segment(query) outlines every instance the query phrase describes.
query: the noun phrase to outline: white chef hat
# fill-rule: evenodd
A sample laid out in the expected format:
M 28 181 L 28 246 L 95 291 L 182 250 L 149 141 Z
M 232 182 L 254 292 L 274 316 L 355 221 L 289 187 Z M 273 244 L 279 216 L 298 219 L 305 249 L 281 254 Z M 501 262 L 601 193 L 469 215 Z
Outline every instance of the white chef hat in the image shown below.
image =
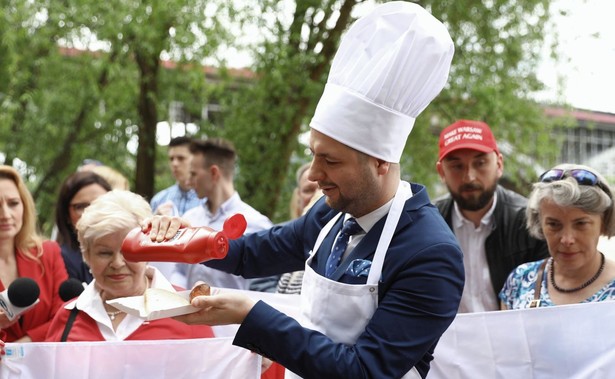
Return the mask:
M 398 163 L 416 118 L 440 92 L 446 83 L 454 50 L 454 45 L 448 32 L 443 24 L 420 6 L 411 2 L 395 1 L 377 6 L 372 12 L 357 20 L 343 37 L 339 48 L 334 58 L 325 89 L 310 123 L 310 127 L 344 144 L 369 155 L 389 162 Z

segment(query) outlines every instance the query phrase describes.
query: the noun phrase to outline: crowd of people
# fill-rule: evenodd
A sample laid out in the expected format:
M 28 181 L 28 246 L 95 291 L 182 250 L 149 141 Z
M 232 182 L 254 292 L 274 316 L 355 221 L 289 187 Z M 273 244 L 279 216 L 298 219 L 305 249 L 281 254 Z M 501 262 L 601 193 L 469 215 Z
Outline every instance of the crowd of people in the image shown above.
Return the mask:
M 498 311 L 610 300 L 615 299 L 615 263 L 598 250 L 599 240 L 615 235 L 614 196 L 605 178 L 589 166 L 562 163 L 544 172 L 532 186 L 529 199 L 498 184 L 504 175 L 504 158 L 491 128 L 483 121 L 459 119 L 441 131 L 435 169 L 449 193 L 431 202 L 424 185 L 403 181 L 399 162 L 415 119 L 430 104 L 447 82 L 454 47 L 445 26 L 417 4 L 391 1 L 377 7 L 354 24 L 342 40 L 310 126 L 309 146 L 314 159 L 298 167 L 288 222 L 274 225 L 267 217 L 241 199 L 234 186 L 238 155 L 231 141 L 218 138 L 196 139 L 181 137 L 172 139 L 168 148 L 169 165 L 177 183 L 155 195 L 150 202 L 129 190 L 127 178 L 97 161 L 85 162 L 59 188 L 55 216 L 54 240 L 47 240 L 37 232 L 35 203 L 18 170 L 0 165 L 0 292 L 21 277 L 34 278 L 40 289 L 38 303 L 15 318 L 0 307 L 0 343 L 186 339 L 215 337 L 211 326 L 239 324 L 233 343 L 257 353 L 289 370 L 286 377 L 323 378 L 426 378 L 437 342 L 458 313 Z M 245 236 L 231 241 L 227 257 L 198 264 L 130 262 L 124 259 L 120 245 L 130 230 L 140 226 L 156 241 L 170 238 L 183 226 L 205 226 L 222 231 L 223 221 L 236 212 L 248 219 Z M 115 308 L 107 301 L 130 296 L 141 296 L 149 289 L 188 290 L 202 281 L 219 288 L 267 291 L 301 296 L 301 319 L 297 320 L 236 290 L 197 298 L 191 304 L 200 310 L 185 315 L 148 321 Z M 83 291 L 67 300 L 60 297 L 60 286 L 71 277 L 84 285 Z

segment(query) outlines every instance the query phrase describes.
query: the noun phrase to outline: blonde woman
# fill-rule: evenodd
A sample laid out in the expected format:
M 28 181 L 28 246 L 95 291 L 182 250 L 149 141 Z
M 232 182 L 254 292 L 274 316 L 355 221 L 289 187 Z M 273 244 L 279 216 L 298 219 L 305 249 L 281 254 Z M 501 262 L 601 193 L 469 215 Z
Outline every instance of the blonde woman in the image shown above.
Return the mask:
M 39 303 L 14 320 L 10 320 L 0 307 L 0 338 L 6 342 L 36 342 L 43 341 L 54 315 L 63 303 L 59 296 L 59 287 L 68 277 L 60 251 L 60 247 L 56 242 L 43 240 L 37 232 L 35 205 L 33 199 L 19 173 L 12 167 L 2 165 L 0 169 L 0 291 L 7 289 L 11 283 L 20 277 L 31 277 L 40 287 Z
M 121 250 L 122 242 L 130 230 L 139 226 L 142 220 L 152 216 L 150 205 L 140 196 L 129 191 L 113 190 L 97 198 L 86 208 L 77 224 L 78 238 L 85 263 L 89 266 L 94 279 L 76 299 L 67 303 L 57 314 L 45 341 L 107 341 L 130 340 L 181 339 L 213 337 L 212 329 L 208 326 L 190 326 L 170 318 L 148 321 L 125 313 L 109 305 L 106 301 L 122 297 L 137 296 L 143 295 L 148 288 L 156 288 L 169 290 L 180 289 L 174 286 L 156 269 L 143 262 L 131 262 L 124 259 Z

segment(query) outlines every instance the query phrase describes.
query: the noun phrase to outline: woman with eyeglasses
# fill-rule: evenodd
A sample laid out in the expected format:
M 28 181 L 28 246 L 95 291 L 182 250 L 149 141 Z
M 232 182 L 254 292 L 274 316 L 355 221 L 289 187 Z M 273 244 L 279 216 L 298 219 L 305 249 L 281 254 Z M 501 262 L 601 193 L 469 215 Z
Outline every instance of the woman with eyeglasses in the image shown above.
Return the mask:
M 57 232 L 56 241 L 60 244 L 63 258 L 69 277 L 77 279 L 82 282 L 88 283 L 92 281 L 92 275 L 84 262 L 77 237 L 76 229 L 76 225 L 87 206 L 94 200 L 112 189 L 109 183 L 102 177 L 91 171 L 80 171 L 72 174 L 66 179 L 61 186 L 56 204 L 55 217 Z
M 43 341 L 54 315 L 63 303 L 59 295 L 60 285 L 68 278 L 60 253 L 60 248 L 56 242 L 45 240 L 37 233 L 35 203 L 18 171 L 9 166 L 1 165 L 0 170 L 0 292 L 7 290 L 4 295 L 13 305 L 25 308 L 29 301 L 22 305 L 17 304 L 26 298 L 34 296 L 36 291 L 30 286 L 22 286 L 16 291 L 17 297 L 12 296 L 9 288 L 14 282 L 17 287 L 26 278 L 31 278 L 39 289 L 38 303 L 21 314 L 17 309 L 14 313 L 3 301 L 0 307 L 0 339 L 6 342 L 38 342 Z
M 527 226 L 531 235 L 546 240 L 549 249 L 550 257 L 543 260 L 519 265 L 509 276 L 499 295 L 502 309 L 518 309 L 610 300 L 615 299 L 615 262 L 608 259 L 597 248 L 600 236 L 612 237 L 615 233 L 614 205 L 612 192 L 603 177 L 596 171 L 586 166 L 571 164 L 561 164 L 541 175 L 540 181 L 533 185 L 533 190 L 529 197 L 526 213 L 527 217 Z

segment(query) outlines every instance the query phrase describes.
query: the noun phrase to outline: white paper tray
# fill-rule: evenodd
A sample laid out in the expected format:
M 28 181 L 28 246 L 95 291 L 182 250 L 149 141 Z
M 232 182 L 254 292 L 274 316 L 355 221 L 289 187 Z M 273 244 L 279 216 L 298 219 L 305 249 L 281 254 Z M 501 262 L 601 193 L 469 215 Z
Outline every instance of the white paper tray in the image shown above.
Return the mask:
M 144 319 L 149 321 L 159 319 L 172 317 L 196 312 L 201 309 L 188 305 L 161 310 L 153 311 L 149 313 L 146 313 L 143 296 L 133 296 L 129 297 L 119 298 L 107 301 L 108 304 L 113 306 L 118 309 L 127 313 Z M 187 300 L 189 299 L 190 290 L 176 292 L 177 294 L 183 297 Z

